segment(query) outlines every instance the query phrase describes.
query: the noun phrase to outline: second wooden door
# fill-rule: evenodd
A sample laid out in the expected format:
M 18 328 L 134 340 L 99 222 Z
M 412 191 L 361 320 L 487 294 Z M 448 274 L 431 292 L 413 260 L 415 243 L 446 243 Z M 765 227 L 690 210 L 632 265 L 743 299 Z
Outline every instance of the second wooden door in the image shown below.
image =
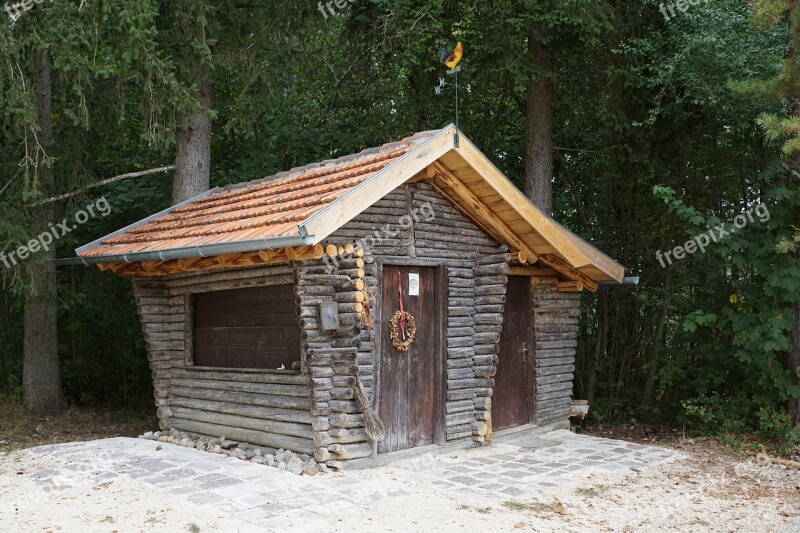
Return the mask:
M 494 391 L 492 398 L 492 421 L 494 429 L 505 429 L 530 423 L 533 412 L 533 345 L 531 291 L 531 282 L 529 277 L 511 276 L 508 281 L 504 314 Z

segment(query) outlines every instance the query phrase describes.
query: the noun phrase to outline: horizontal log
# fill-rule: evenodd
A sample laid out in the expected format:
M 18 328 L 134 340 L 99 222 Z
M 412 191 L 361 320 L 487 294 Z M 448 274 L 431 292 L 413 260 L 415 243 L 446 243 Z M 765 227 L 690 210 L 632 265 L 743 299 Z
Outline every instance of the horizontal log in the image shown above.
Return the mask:
M 474 335 L 476 330 L 472 327 L 452 327 L 447 329 L 447 337 L 449 338 L 466 337 Z
M 475 298 L 475 303 L 476 307 L 488 305 L 498 305 L 505 304 L 506 300 L 505 294 L 499 295 L 480 296 Z
M 173 378 L 171 386 L 193 388 L 191 387 L 242 392 L 248 392 L 269 395 L 285 396 L 308 397 L 310 388 L 306 385 L 293 385 L 262 383 L 251 383 L 235 381 L 209 380 L 202 380 L 182 378 Z
M 221 401 L 212 401 L 178 397 L 174 397 L 170 400 L 170 404 L 174 407 L 182 407 L 197 410 L 223 413 L 261 419 L 295 423 L 300 424 L 310 424 L 312 421 L 312 417 L 309 412 L 291 409 L 261 407 Z
M 476 284 L 474 279 L 470 279 L 458 278 L 451 277 L 448 281 L 448 285 L 451 287 L 474 288 Z
M 557 374 L 541 376 L 535 378 L 536 387 L 550 384 L 556 383 L 567 382 L 572 383 L 574 376 L 572 373 L 565 373 L 563 374 Z
M 569 412 L 571 404 L 571 400 L 569 396 L 564 396 L 551 399 L 538 399 L 536 403 L 537 409 L 542 410 L 547 410 L 553 408 L 557 408 L 562 409 Z
M 448 391 L 453 391 L 461 389 L 466 389 L 475 388 L 477 381 L 473 378 L 467 378 L 469 379 L 448 380 L 447 384 L 448 386 Z
M 309 397 L 304 398 L 298 397 L 266 395 L 259 393 L 233 392 L 225 390 L 220 390 L 201 388 L 191 388 L 171 386 L 170 393 L 174 396 L 204 400 L 222 401 L 226 401 L 248 405 L 267 407 L 273 407 L 302 410 L 308 410 L 311 405 L 311 401 Z
M 173 341 L 161 341 L 147 342 L 146 344 L 148 351 L 162 351 L 181 350 L 185 350 L 185 344 L 183 340 L 179 341 L 171 340 Z
M 173 406 L 172 411 L 174 417 L 195 421 L 272 433 L 309 439 L 313 437 L 314 430 L 310 424 L 302 424 L 250 417 L 232 414 L 206 411 L 183 407 Z
M 216 424 L 180 418 L 170 418 L 170 426 L 180 430 L 215 437 L 224 436 L 229 439 L 245 442 L 270 448 L 276 450 L 280 448 L 287 449 L 297 453 L 314 454 L 314 445 L 312 440 L 308 439 L 230 426 Z
M 468 412 L 460 412 L 446 415 L 446 426 L 450 427 L 463 425 L 466 424 L 471 424 L 475 419 L 473 410 Z
M 465 278 L 474 278 L 474 271 L 470 268 L 448 267 L 448 276 L 452 278 L 452 277 Z
M 471 379 L 475 378 L 475 374 L 471 365 L 469 367 L 463 368 L 456 368 L 447 370 L 447 380 L 458 380 Z M 466 361 L 470 361 L 467 358 Z
M 185 298 L 184 294 L 179 296 L 166 297 L 141 297 L 137 296 L 133 299 L 138 307 L 155 306 L 181 306 L 185 305 Z
M 332 413 L 329 417 L 331 426 L 337 428 L 356 428 L 365 426 L 365 417 L 363 414 L 353 413 Z
M 538 353 L 534 359 L 534 367 L 559 366 L 574 364 L 575 360 L 575 356 L 553 358 L 549 358 L 543 359 L 538 357 Z
M 460 400 L 462 401 L 447 402 L 446 409 L 446 414 L 451 414 L 467 412 L 473 412 L 475 408 L 474 402 L 470 400 Z
M 481 313 L 473 316 L 475 324 L 494 325 L 502 325 L 503 321 L 503 315 L 499 313 Z
M 448 359 L 471 357 L 475 355 L 475 348 L 472 346 L 465 346 L 461 347 L 448 347 L 447 350 Z
M 475 321 L 472 317 L 466 316 L 457 316 L 455 317 L 448 317 L 447 323 L 448 327 L 471 327 L 475 325 Z
M 476 265 L 487 265 L 501 263 L 507 263 L 511 260 L 511 256 L 508 252 L 508 247 L 505 245 L 501 245 L 503 246 L 497 249 L 497 253 L 493 254 L 487 255 L 482 256 L 476 259 Z M 501 249 L 505 246 L 505 250 Z
M 447 369 L 457 369 L 470 368 L 474 365 L 473 358 L 465 357 L 463 358 L 449 358 L 447 361 Z
M 475 307 L 476 313 L 481 314 L 491 313 L 504 314 L 504 305 L 500 304 L 493 304 L 491 305 L 476 305 Z
M 333 444 L 328 446 L 328 450 L 340 460 L 349 460 L 369 457 L 372 452 L 372 446 L 368 443 L 355 443 L 351 444 Z
M 447 345 L 448 349 L 453 348 L 473 346 L 475 344 L 475 340 L 471 337 L 457 337 L 453 338 L 449 337 L 447 339 Z
M 566 382 L 560 382 L 537 386 L 536 391 L 537 397 L 541 395 L 547 394 L 553 392 L 567 392 L 571 393 L 573 386 L 572 381 Z
M 496 374 L 496 366 L 477 366 L 473 368 L 474 374 L 476 378 L 482 378 L 486 379 L 494 377 Z
M 506 295 L 506 287 L 503 285 L 483 285 L 481 286 L 476 286 L 475 289 L 476 300 L 477 302 L 477 297 L 495 295 Z
M 571 363 L 569 364 L 549 366 L 543 366 L 535 367 L 534 371 L 534 375 L 538 377 L 541 376 L 545 376 L 572 373 L 575 371 L 575 365 Z
M 578 343 L 577 344 L 577 340 L 569 340 L 547 341 L 541 341 L 537 340 L 534 345 L 537 350 L 555 349 L 568 348 L 576 348 Z
M 184 333 L 185 329 L 185 324 L 182 322 L 166 322 L 168 323 L 160 322 L 146 322 L 142 324 L 142 331 L 145 333 L 178 332 Z

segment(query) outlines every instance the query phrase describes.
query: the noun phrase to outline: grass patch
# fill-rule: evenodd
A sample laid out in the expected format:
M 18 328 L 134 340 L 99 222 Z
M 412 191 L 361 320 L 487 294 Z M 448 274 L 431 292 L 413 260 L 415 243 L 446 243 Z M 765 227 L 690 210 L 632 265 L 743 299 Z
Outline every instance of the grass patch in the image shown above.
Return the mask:
M 510 510 L 524 512 L 531 512 L 539 514 L 557 514 L 561 515 L 565 514 L 565 510 L 563 504 L 557 500 L 551 503 L 538 502 L 534 500 L 532 502 L 528 503 L 513 500 L 502 503 L 504 507 Z
M 479 513 L 483 514 L 487 514 L 491 513 L 492 509 L 492 507 L 478 507 L 474 508 L 466 504 L 463 504 L 459 506 L 460 511 L 461 510 L 473 510 Z
M 580 487 L 575 490 L 576 493 L 587 497 L 595 497 L 599 496 L 604 493 L 610 488 L 606 485 L 598 485 L 593 487 Z

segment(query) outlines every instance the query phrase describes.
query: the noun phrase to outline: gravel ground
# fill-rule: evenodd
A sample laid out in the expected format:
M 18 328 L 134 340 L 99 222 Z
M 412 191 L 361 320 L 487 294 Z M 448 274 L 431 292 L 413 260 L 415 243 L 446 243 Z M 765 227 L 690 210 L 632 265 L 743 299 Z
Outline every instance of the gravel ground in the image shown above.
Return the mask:
M 528 441 L 496 443 L 490 447 L 417 457 L 382 468 L 309 477 L 186 448 L 137 439 L 120 438 L 43 447 L 0 455 L 0 529 L 5 532 L 56 531 L 243 531 L 520 531 L 800 531 L 800 470 L 756 458 L 740 457 L 698 444 L 680 451 L 559 431 Z

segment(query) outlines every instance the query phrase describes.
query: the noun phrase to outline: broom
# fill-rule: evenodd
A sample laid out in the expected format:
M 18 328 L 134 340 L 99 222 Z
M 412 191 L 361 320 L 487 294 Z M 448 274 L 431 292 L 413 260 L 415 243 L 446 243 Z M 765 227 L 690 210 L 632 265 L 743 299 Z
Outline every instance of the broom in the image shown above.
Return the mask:
M 366 430 L 367 434 L 371 441 L 376 442 L 384 440 L 386 435 L 384 425 L 372 408 L 365 389 L 359 377 L 356 375 L 356 385 L 354 389 L 354 396 L 364 414 Z

